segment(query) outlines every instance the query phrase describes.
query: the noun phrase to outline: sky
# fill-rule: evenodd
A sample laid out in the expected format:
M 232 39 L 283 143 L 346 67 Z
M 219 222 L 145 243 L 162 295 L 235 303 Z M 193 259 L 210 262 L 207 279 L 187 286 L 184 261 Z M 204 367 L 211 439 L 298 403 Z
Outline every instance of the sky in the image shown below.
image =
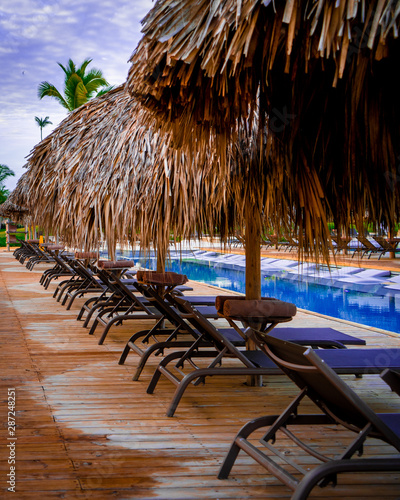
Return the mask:
M 42 118 L 48 116 L 52 124 L 43 128 L 43 139 L 67 116 L 67 112 L 54 98 L 45 97 L 41 100 L 36 96 L 39 83 L 47 81 L 63 91 L 64 73 L 57 63 L 65 65 L 71 58 L 78 67 L 87 58 L 94 59 L 87 69 L 100 68 L 110 85 L 119 85 L 126 81 L 129 65 L 128 61 L 141 37 L 141 21 L 154 4 L 149 0 L 0 0 L 0 164 L 6 165 L 14 171 L 16 177 L 9 177 L 5 182 L 6 188 L 13 191 L 18 179 L 25 171 L 26 158 L 35 145 L 40 141 L 40 129 L 35 120 L 35 116 Z

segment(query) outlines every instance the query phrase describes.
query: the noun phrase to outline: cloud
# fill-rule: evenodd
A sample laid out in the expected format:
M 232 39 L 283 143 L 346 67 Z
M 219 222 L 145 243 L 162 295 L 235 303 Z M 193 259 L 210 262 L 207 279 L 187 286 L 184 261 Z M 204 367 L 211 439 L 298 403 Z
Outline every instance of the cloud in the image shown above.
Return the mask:
M 6 164 L 16 172 L 17 176 L 8 180 L 8 188 L 13 189 L 26 161 L 25 158 L 40 139 L 40 130 L 34 120 L 35 116 L 43 117 L 48 116 L 54 124 L 42 130 L 46 137 L 66 115 L 63 109 L 54 99 L 46 98 L 39 100 L 37 96 L 38 85 L 46 80 L 62 90 L 64 75 L 57 62 L 66 64 L 69 58 L 79 65 L 87 56 L 93 59 L 91 66 L 100 68 L 109 82 L 115 86 L 125 82 L 129 68 L 128 60 L 141 37 L 141 21 L 154 4 L 151 0 L 119 0 L 117 6 L 114 0 L 24 0 L 14 0 L 10 2 L 2 2 L 0 9 L 0 37 L 2 41 L 0 49 L 0 65 L 2 69 L 2 77 L 0 83 L 0 163 Z

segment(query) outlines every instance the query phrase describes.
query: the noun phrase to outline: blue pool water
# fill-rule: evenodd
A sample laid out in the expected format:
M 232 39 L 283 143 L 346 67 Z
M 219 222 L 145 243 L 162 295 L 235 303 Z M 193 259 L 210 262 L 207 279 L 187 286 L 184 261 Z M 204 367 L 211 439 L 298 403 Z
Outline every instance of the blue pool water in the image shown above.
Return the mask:
M 327 286 L 300 279 L 291 278 L 276 274 L 268 274 L 264 272 L 261 281 L 262 295 L 276 298 L 293 303 L 299 308 L 342 319 L 395 332 L 400 333 L 400 295 L 383 293 L 380 286 L 369 287 L 369 293 L 351 290 L 348 285 L 344 284 L 340 287 Z M 245 293 L 245 275 L 244 270 L 230 269 L 223 267 L 219 264 L 208 261 L 202 261 L 184 257 L 181 259 L 171 259 L 168 268 L 173 271 L 185 274 L 190 279 L 238 292 Z M 155 259 L 145 260 L 139 258 L 138 264 L 148 268 L 155 269 Z

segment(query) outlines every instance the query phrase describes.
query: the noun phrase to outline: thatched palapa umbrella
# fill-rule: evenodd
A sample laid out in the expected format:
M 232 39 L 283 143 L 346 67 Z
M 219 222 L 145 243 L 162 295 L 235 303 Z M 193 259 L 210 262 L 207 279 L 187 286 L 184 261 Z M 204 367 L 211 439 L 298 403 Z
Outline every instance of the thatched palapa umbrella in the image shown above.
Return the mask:
M 351 223 L 361 224 L 364 219 L 393 228 L 399 212 L 399 187 L 397 169 L 400 153 L 400 98 L 393 72 L 399 61 L 399 3 L 388 0 L 357 1 L 353 0 L 291 0 L 271 1 L 261 0 L 189 1 L 159 0 L 144 20 L 143 37 L 133 55 L 127 84 L 131 94 L 146 106 L 162 129 L 172 133 L 175 146 L 189 144 L 191 149 L 200 150 L 214 137 L 218 156 L 225 159 L 228 143 L 237 144 L 242 122 L 245 128 L 258 116 L 258 139 L 255 143 L 259 168 L 250 167 L 247 178 L 249 185 L 259 186 L 268 178 L 267 192 L 282 193 L 273 206 L 267 205 L 262 216 L 273 219 L 276 211 L 279 221 L 285 198 L 289 204 L 292 225 L 298 232 L 305 250 L 328 257 L 330 239 L 327 221 L 333 218 L 338 228 L 348 228 Z M 260 226 L 252 224 L 256 211 L 251 201 L 251 189 L 243 189 L 243 176 L 234 176 L 228 167 L 217 173 L 233 191 L 240 191 L 249 198 L 246 231 L 246 253 L 252 248 L 256 252 L 247 264 L 255 267 L 247 296 L 258 297 L 260 293 L 258 285 L 257 251 Z
M 0 205 L 0 216 L 12 219 L 13 221 L 18 222 L 22 224 L 27 224 L 30 222 L 30 218 L 29 209 L 26 203 L 27 182 L 27 176 L 25 172 L 19 179 L 16 186 L 12 192 L 4 203 Z
M 205 191 L 213 189 L 214 180 L 210 177 L 211 186 L 208 182 L 200 182 L 203 172 L 188 168 L 185 155 L 168 147 L 168 137 L 156 133 L 147 125 L 143 126 L 143 116 L 146 112 L 141 104 L 131 99 L 122 86 L 82 106 L 69 115 L 49 136 L 35 147 L 27 162 L 30 187 L 28 197 L 36 220 L 49 230 L 57 228 L 66 243 L 76 247 L 96 248 L 102 232 L 108 245 L 109 251 L 113 259 L 116 243 L 133 243 L 139 235 L 141 246 L 147 249 L 152 243 L 157 249 L 162 267 L 171 232 L 189 237 L 199 228 L 205 228 L 207 219 L 204 211 L 194 210 Z M 152 198 L 152 206 L 146 204 L 146 200 Z

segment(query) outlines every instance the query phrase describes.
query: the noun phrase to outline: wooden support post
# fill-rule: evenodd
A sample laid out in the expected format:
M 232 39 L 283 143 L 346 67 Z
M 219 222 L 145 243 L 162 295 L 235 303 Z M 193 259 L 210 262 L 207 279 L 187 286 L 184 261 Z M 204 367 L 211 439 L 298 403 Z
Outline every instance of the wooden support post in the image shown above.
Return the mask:
M 261 228 L 259 214 L 254 213 L 255 207 L 248 203 L 246 209 L 245 243 L 246 263 L 246 299 L 261 299 Z M 247 381 L 248 385 L 255 386 L 262 386 L 262 376 L 249 376 Z M 254 342 L 249 340 L 247 343 L 247 349 L 252 350 L 256 349 Z
M 11 251 L 10 250 L 9 232 L 9 222 L 7 222 L 6 225 L 6 242 L 7 252 Z
M 388 231 L 388 237 L 389 239 L 393 238 L 394 234 L 393 229 L 391 226 Z M 389 253 L 389 257 L 390 259 L 394 259 L 396 256 L 395 252 L 391 251 Z
M 165 272 L 166 258 L 166 252 L 165 247 L 162 246 L 164 245 L 159 245 L 157 249 L 157 254 L 156 271 L 160 273 L 164 273 Z
M 166 245 L 164 244 L 160 244 L 160 242 L 158 242 L 156 260 L 156 271 L 159 273 L 164 273 L 166 269 L 165 270 L 166 262 Z M 157 290 L 159 294 L 164 295 L 165 290 L 163 286 L 159 286 L 158 285 Z M 160 328 L 165 328 L 165 320 L 163 320 L 160 324 Z

